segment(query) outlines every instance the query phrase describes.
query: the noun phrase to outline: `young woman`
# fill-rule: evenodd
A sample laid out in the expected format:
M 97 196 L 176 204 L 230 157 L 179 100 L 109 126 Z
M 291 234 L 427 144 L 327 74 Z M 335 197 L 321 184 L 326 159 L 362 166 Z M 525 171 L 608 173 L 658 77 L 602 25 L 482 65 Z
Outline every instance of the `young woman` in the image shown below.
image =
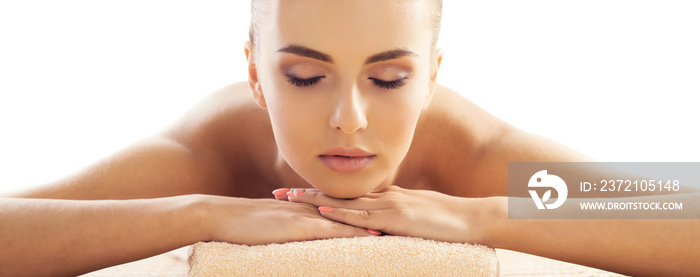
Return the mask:
M 72 177 L 0 201 L 0 275 L 73 275 L 162 253 L 198 241 L 223 241 L 242 244 L 260 244 L 328 238 L 378 235 L 382 233 L 479 244 L 520 251 L 633 275 L 686 275 L 693 272 L 700 245 L 694 238 L 700 225 L 699 220 L 507 220 L 507 164 L 516 161 L 590 161 L 587 157 L 553 142 L 513 128 L 452 91 L 436 83 L 443 52 L 434 48 L 440 26 L 441 4 L 439 0 L 386 1 L 333 1 L 311 0 L 289 1 L 254 1 L 250 40 L 245 49 L 249 67 L 248 82 L 231 85 L 210 95 L 167 131 L 130 147 Z

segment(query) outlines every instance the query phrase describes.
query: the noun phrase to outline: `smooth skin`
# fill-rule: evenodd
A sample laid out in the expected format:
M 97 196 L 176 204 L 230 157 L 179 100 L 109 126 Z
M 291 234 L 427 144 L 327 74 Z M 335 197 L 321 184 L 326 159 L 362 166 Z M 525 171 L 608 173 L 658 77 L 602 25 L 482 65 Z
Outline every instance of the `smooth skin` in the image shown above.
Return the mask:
M 528 161 L 591 161 L 586 157 L 560 144 L 519 130 L 497 119 L 457 93 L 437 83 L 437 74 L 443 54 L 430 48 L 431 31 L 423 17 L 425 1 L 381 1 L 369 9 L 352 1 L 304 1 L 282 1 L 268 12 L 259 45 L 244 47 L 249 67 L 248 82 L 233 84 L 210 95 L 164 132 L 137 143 L 64 180 L 0 200 L 0 276 L 70 276 L 154 255 L 200 241 L 222 241 L 250 245 L 327 238 L 377 235 L 376 231 L 393 235 L 415 236 L 453 242 L 467 242 L 514 250 L 633 275 L 690 275 L 697 272 L 700 220 L 509 220 L 507 206 L 507 162 Z M 378 155 L 376 161 L 360 173 L 340 174 L 323 167 L 316 157 L 331 147 L 361 147 Z M 328 55 L 333 63 L 279 50 L 290 45 L 301 45 Z M 368 58 L 392 49 L 409 49 L 413 54 L 367 64 Z M 285 73 L 304 78 L 323 76 L 317 84 L 301 87 L 291 84 Z M 408 76 L 403 86 L 393 89 L 379 88 L 371 78 L 387 81 Z M 684 201 L 684 209 L 699 209 L 691 203 L 698 195 L 688 194 L 664 197 Z M 581 197 L 572 191 L 569 197 Z

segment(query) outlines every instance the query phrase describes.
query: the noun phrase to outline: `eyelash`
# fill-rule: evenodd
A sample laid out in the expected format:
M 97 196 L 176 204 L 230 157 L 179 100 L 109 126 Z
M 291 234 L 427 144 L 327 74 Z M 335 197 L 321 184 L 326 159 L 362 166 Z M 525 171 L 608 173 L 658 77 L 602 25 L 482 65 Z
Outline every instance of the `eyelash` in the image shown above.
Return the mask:
M 294 86 L 299 87 L 306 87 L 314 85 L 322 79 L 326 76 L 318 76 L 306 79 L 298 78 L 287 74 L 288 79 L 288 83 Z M 405 81 L 408 77 L 404 77 L 396 80 L 390 81 L 385 81 L 378 79 L 369 77 L 369 79 L 377 86 L 384 89 L 396 89 L 401 87 L 405 85 Z
M 323 78 L 325 78 L 325 76 L 318 76 L 306 79 L 303 79 L 299 78 L 289 75 L 287 75 L 288 79 L 288 83 L 289 83 L 294 86 L 299 87 L 304 87 L 311 86 L 317 83 Z
M 374 78 L 369 78 L 375 85 L 381 88 L 386 89 L 396 89 L 401 87 L 405 85 L 405 81 L 408 77 L 404 77 L 399 79 L 391 81 L 385 81 Z

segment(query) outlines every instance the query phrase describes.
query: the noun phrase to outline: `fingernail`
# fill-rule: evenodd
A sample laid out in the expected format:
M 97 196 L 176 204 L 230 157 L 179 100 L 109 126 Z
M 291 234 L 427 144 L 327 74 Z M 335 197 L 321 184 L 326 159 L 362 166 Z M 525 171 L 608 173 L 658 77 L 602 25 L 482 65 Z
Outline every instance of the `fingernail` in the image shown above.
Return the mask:
M 367 232 L 374 235 L 378 235 L 377 236 L 382 234 L 382 232 L 377 230 L 369 229 L 367 229 Z
M 291 189 L 287 188 L 278 188 L 280 189 L 273 190 L 272 193 L 275 196 L 283 196 Z
M 291 189 L 287 194 L 288 197 L 297 197 L 303 195 L 305 191 L 303 190 L 305 189 Z
M 330 212 L 334 211 L 334 208 L 333 207 L 325 206 L 320 206 L 318 209 L 322 212 Z

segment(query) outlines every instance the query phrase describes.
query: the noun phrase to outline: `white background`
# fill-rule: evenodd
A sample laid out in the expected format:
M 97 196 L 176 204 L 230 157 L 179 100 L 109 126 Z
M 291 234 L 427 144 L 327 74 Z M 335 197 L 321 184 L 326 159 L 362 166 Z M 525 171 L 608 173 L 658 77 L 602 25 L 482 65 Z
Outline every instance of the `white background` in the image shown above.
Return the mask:
M 700 156 L 697 104 L 700 87 L 700 6 L 697 1 L 591 1 L 471 1 L 445 0 L 442 34 L 438 44 L 446 53 L 438 80 L 516 127 L 553 139 L 601 161 L 698 161 Z M 247 37 L 250 1 L 134 1 L 0 1 L 0 194 L 23 189 L 68 175 L 167 126 L 205 95 L 230 83 L 246 80 L 246 67 L 242 47 Z

